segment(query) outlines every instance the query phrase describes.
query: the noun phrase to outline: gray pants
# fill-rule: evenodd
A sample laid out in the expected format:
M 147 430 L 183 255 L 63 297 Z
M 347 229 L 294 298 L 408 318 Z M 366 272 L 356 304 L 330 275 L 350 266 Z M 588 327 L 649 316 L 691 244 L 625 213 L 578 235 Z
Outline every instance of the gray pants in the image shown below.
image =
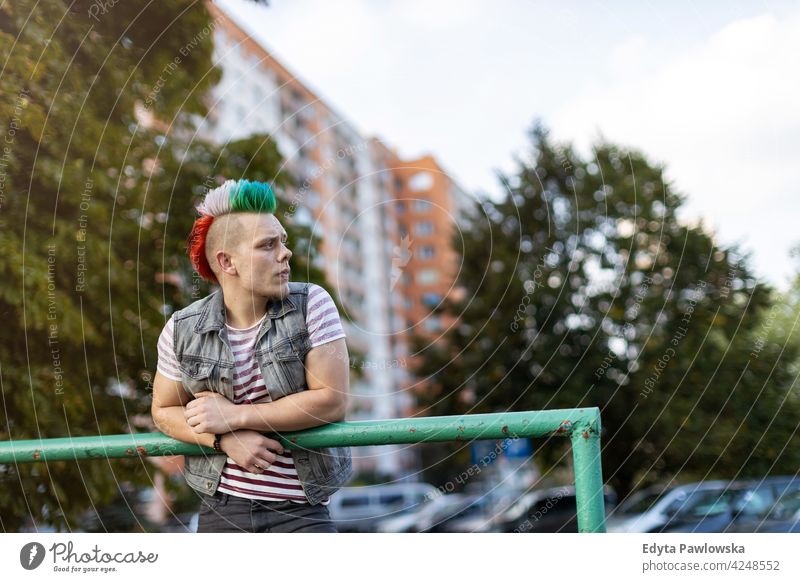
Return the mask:
M 337 531 L 331 520 L 327 507 L 322 505 L 301 504 L 290 501 L 265 501 L 248 499 L 232 496 L 218 491 L 212 496 L 203 496 L 199 513 L 198 533 L 221 532 L 281 533 L 300 532 L 333 533 Z

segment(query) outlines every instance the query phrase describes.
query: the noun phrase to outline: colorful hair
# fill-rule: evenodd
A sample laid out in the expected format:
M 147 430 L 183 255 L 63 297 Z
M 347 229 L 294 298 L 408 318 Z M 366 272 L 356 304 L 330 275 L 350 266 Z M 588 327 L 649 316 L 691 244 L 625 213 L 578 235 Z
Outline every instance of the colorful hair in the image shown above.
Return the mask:
M 214 282 L 218 282 L 216 277 L 206 257 L 206 241 L 209 230 L 215 218 L 226 214 L 247 212 L 254 213 L 274 213 L 276 206 L 276 198 L 272 188 L 268 183 L 243 180 L 229 180 L 207 193 L 203 201 L 197 208 L 201 216 L 195 221 L 187 241 L 188 256 L 193 267 L 203 279 Z

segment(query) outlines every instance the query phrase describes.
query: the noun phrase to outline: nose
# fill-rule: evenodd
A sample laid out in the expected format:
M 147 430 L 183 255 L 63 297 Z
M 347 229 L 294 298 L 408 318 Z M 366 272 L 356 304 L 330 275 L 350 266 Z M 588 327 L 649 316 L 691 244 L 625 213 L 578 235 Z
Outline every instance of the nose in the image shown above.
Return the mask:
M 280 253 L 279 260 L 281 262 L 287 262 L 291 258 L 293 253 L 292 252 L 285 244 L 281 243 L 282 245 L 282 252 Z

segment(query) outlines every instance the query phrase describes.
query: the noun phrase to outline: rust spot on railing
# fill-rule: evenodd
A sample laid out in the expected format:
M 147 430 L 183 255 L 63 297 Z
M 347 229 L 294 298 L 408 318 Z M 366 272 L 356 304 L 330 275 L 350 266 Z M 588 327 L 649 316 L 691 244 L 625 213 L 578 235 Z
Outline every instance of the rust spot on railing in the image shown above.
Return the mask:
M 557 430 L 556 429 L 556 433 L 561 433 L 570 432 L 572 429 L 572 425 L 571 421 L 567 420 L 563 420 L 560 424 Z

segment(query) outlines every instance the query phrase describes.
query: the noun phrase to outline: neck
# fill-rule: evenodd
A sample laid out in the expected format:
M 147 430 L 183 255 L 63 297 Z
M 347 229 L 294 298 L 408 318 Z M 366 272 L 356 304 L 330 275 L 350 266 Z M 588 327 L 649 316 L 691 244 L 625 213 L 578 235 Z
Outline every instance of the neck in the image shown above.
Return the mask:
M 223 288 L 223 296 L 226 314 L 226 323 L 232 327 L 243 329 L 251 327 L 265 315 L 268 298 L 255 295 L 251 292 L 236 288 Z

